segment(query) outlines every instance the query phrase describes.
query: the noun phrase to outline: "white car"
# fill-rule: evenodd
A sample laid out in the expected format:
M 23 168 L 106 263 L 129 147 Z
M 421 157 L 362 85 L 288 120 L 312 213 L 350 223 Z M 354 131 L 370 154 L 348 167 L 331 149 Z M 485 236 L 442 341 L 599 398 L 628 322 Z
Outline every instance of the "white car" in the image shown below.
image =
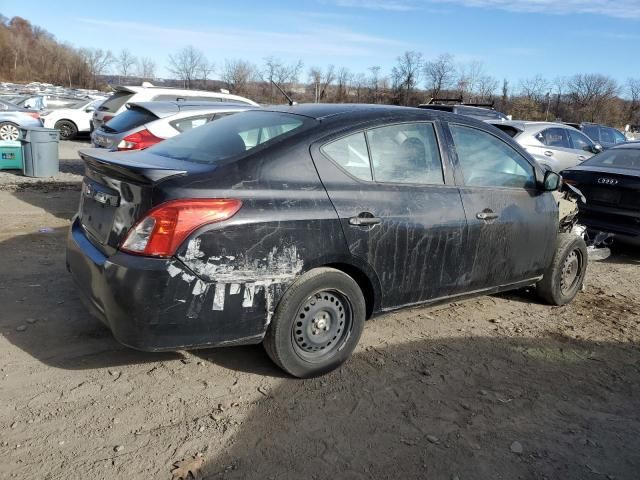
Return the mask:
M 60 131 L 60 138 L 64 140 L 74 139 L 80 133 L 86 133 L 91 131 L 92 116 L 94 111 L 105 99 L 93 100 L 87 99 L 77 102 L 73 107 L 54 110 L 41 113 L 41 117 L 45 128 L 53 128 Z
M 94 111 L 93 118 L 93 125 L 96 130 L 112 118 L 126 110 L 125 104 L 130 103 L 157 101 L 200 101 L 232 103 L 253 106 L 259 106 L 256 102 L 240 96 L 230 94 L 224 91 L 218 92 L 160 87 L 156 87 L 148 82 L 143 82 L 142 86 L 115 86 L 113 94 Z

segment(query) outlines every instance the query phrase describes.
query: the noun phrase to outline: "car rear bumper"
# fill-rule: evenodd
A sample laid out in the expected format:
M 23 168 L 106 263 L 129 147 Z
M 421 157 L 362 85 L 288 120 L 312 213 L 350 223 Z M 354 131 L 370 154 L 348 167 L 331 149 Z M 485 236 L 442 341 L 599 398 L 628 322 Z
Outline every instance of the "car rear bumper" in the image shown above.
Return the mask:
M 216 283 L 204 283 L 178 260 L 142 257 L 118 252 L 108 257 L 93 245 L 75 218 L 67 238 L 67 267 L 75 282 L 80 297 L 91 313 L 108 326 L 118 341 L 133 348 L 146 351 L 174 350 L 243 344 L 252 344 L 261 342 L 266 330 L 267 314 L 263 304 L 257 298 L 251 309 L 243 308 L 241 295 L 232 295 L 228 287 L 224 291 L 227 296 L 224 310 L 213 310 Z
M 609 208 L 598 206 L 597 208 L 587 209 L 580 209 L 579 222 L 590 230 L 595 231 L 600 231 L 614 234 L 614 239 L 626 243 L 640 245 L 640 215 L 631 213 L 628 215 L 624 215 L 619 208 Z

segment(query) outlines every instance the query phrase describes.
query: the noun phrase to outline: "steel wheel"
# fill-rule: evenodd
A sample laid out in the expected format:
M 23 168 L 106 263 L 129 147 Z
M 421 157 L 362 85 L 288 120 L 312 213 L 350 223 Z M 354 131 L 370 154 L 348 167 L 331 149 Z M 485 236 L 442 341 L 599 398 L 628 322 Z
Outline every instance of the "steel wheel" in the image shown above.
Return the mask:
M 560 290 L 563 295 L 567 295 L 575 286 L 581 275 L 581 266 L 582 264 L 581 253 L 577 248 L 568 254 L 563 264 L 560 281 Z
M 5 140 L 16 141 L 19 137 L 19 131 L 18 127 L 14 125 L 9 123 L 4 124 L 0 125 L 0 139 Z
M 329 290 L 323 290 L 308 297 L 298 312 L 291 332 L 294 349 L 299 356 L 308 361 L 313 361 L 321 358 L 325 359 L 338 351 L 348 338 L 350 334 L 352 319 L 352 310 L 349 302 L 346 297 L 337 291 Z

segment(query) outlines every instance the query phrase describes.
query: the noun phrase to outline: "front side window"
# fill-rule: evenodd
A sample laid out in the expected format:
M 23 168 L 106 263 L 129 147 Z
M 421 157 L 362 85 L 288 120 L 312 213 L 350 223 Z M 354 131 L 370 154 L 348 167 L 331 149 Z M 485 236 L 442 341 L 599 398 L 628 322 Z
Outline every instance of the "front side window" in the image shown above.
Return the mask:
M 536 138 L 545 145 L 551 147 L 568 148 L 572 148 L 570 142 L 566 129 L 554 127 L 543 130 L 536 135 Z
M 358 132 L 324 145 L 321 149 L 323 153 L 349 173 L 355 177 L 363 180 L 372 181 L 372 175 L 364 132 Z
M 615 129 L 611 129 L 615 139 L 615 142 L 616 144 L 628 142 L 625 136 L 619 131 Z
M 510 146 L 492 135 L 479 129 L 457 125 L 449 125 L 452 134 L 459 163 L 463 172 L 465 184 L 469 186 L 498 187 L 525 188 L 533 188 L 535 184 L 535 175 L 533 166 L 520 154 Z
M 601 131 L 601 142 L 605 144 L 614 144 L 615 142 L 615 137 L 613 133 L 613 129 L 611 128 L 602 128 Z
M 574 149 L 578 149 L 588 151 L 592 151 L 594 145 L 592 141 L 587 136 L 576 130 L 566 129 L 569 135 Z
M 366 134 L 368 139 L 375 181 L 379 182 L 425 184 L 444 184 L 442 165 L 433 125 L 429 123 L 410 123 L 393 125 L 369 129 Z

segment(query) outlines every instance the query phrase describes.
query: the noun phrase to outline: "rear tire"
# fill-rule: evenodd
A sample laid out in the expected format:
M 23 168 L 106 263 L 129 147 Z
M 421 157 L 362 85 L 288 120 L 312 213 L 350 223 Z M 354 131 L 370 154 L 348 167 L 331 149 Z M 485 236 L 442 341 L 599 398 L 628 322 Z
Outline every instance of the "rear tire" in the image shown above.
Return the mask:
M 537 293 L 540 298 L 550 304 L 559 306 L 567 304 L 573 300 L 582 287 L 587 269 L 588 253 L 584 240 L 573 233 L 560 233 L 558 237 L 556 249 L 551 263 L 545 272 L 543 278 L 537 285 Z
M 263 342 L 264 347 L 271 360 L 285 371 L 295 377 L 306 378 L 323 374 L 337 368 L 351 355 L 359 340 L 364 326 L 366 311 L 364 296 L 357 283 L 349 276 L 338 270 L 330 268 L 316 268 L 302 275 L 286 291 L 279 302 Z
M 70 140 L 76 137 L 78 132 L 76 125 L 72 122 L 68 120 L 61 120 L 55 123 L 55 129 L 60 130 L 60 138 L 63 140 Z
M 0 122 L 0 140 L 7 140 L 14 141 L 18 139 L 20 134 L 19 128 L 16 124 L 9 122 Z

